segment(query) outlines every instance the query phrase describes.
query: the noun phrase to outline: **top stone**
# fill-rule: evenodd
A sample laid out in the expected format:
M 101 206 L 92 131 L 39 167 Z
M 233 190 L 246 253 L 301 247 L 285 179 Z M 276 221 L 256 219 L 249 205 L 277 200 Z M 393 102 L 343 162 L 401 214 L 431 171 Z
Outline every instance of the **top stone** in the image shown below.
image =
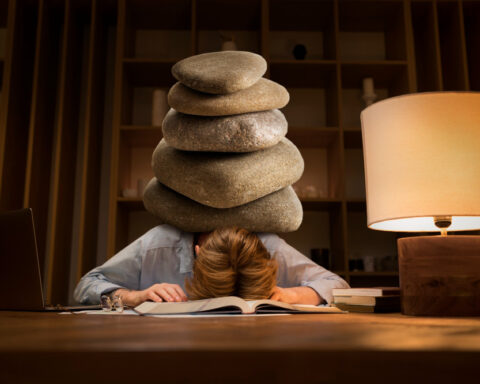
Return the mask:
M 202 92 L 214 94 L 223 94 L 232 93 L 250 87 L 260 79 L 266 71 L 267 64 L 263 57 L 254 53 L 243 51 L 222 51 L 218 52 L 206 53 L 186 58 L 176 63 L 172 68 L 172 74 L 179 81 L 190 88 Z

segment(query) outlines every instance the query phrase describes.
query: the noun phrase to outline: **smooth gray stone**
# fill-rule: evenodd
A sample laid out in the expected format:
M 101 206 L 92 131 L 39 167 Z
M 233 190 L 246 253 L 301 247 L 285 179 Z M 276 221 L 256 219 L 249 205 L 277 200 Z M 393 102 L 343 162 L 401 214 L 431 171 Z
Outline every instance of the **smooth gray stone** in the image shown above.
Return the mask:
M 152 156 L 152 166 L 154 174 L 160 182 L 179 193 L 207 206 L 218 208 L 229 208 L 245 204 L 295 183 L 302 175 L 304 167 L 303 159 L 297 148 L 287 138 L 282 138 L 278 144 L 266 149 L 248 153 L 189 152 L 177 150 L 170 146 L 163 140 L 159 143 Z
M 250 87 L 231 94 L 219 95 L 215 95 L 204 93 L 191 89 L 179 82 L 173 85 L 168 94 L 168 102 L 171 107 L 178 111 L 186 114 L 204 116 L 222 116 L 276 109 L 284 107 L 289 102 L 289 95 L 287 90 L 279 84 L 265 78 L 261 78 L 254 84 Z
M 179 81 L 190 88 L 202 92 L 214 94 L 223 94 L 232 93 L 250 87 L 262 77 L 266 71 L 267 67 L 267 63 L 263 57 L 255 53 L 243 51 L 221 51 L 201 54 L 189 57 L 178 62 L 172 67 L 172 74 Z
M 250 152 L 270 147 L 278 143 L 280 139 L 287 134 L 288 124 L 282 112 L 278 110 L 273 110 L 221 117 L 211 117 L 188 115 L 170 109 L 162 123 L 163 136 L 167 144 L 177 149 L 189 151 L 236 152 Z
M 184 231 L 191 232 L 208 232 L 217 228 L 235 226 L 241 227 L 253 232 L 291 232 L 297 230 L 302 222 L 303 214 L 302 206 L 291 186 L 285 188 L 249 203 L 238 207 L 223 209 L 211 208 L 198 203 L 172 190 L 158 182 L 154 177 L 146 187 L 143 198 L 145 208 L 162 222 L 172 225 Z

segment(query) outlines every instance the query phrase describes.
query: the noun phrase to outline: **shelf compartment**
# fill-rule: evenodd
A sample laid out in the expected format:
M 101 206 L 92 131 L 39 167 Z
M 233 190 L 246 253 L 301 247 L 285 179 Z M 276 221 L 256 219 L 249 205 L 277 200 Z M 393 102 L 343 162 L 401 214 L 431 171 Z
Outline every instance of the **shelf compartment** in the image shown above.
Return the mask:
M 273 61 L 270 66 L 270 75 L 271 79 L 281 84 L 287 88 L 290 94 L 290 103 L 282 110 L 287 118 L 290 125 L 299 126 L 338 126 L 338 83 L 336 66 L 333 62 L 311 61 L 300 62 L 292 61 Z
M 259 30 L 261 27 L 261 0 L 231 0 L 227 2 L 220 0 L 196 0 L 196 20 L 197 28 L 201 30 Z
M 170 72 L 174 62 L 162 60 L 148 59 L 126 59 L 123 61 L 124 69 L 124 93 L 123 98 L 122 121 L 122 125 L 148 125 L 152 124 L 152 112 L 153 92 L 157 89 L 163 89 L 167 95 L 169 89 L 176 81 Z M 168 109 L 166 98 L 165 100 L 165 108 Z
M 171 73 L 171 69 L 175 62 L 176 61 L 157 59 L 145 59 L 124 59 L 124 70 L 126 79 L 131 86 L 150 86 L 169 87 L 175 83 L 176 81 Z
M 192 51 L 191 30 L 191 0 L 165 0 L 159 1 L 139 0 L 128 0 L 126 3 L 126 12 L 125 27 L 126 35 L 124 43 L 124 57 L 147 57 L 176 59 L 186 57 L 190 55 Z
M 296 44 L 303 44 L 307 49 L 306 59 L 336 59 L 335 28 L 335 24 L 334 1 L 322 1 L 322 2 L 307 0 L 278 0 L 270 3 L 270 12 L 269 17 L 270 21 L 269 44 L 269 55 L 271 59 L 295 59 L 292 52 Z
M 480 52 L 478 48 L 480 45 L 480 5 L 478 2 L 468 1 L 464 1 L 463 4 L 464 25 L 468 68 L 469 82 L 470 90 L 475 91 L 480 91 Z
M 238 50 L 250 51 L 260 53 L 261 27 L 261 0 L 234 0 L 226 2 L 219 0 L 197 0 L 196 5 L 196 53 L 212 52 L 221 50 L 223 38 L 229 39 L 233 38 Z
M 361 128 L 357 128 L 347 127 L 347 129 L 344 129 L 344 148 L 347 149 L 359 149 L 363 148 L 362 135 Z
M 396 241 L 398 234 L 392 232 L 376 231 L 372 230 L 367 227 L 367 218 L 366 211 L 361 209 L 366 205 L 362 202 L 351 202 L 347 204 L 347 243 L 348 259 L 362 259 L 366 265 L 368 262 L 367 258 L 374 258 L 369 261 L 374 263 L 374 272 L 379 272 L 390 271 L 398 269 L 397 256 Z M 371 246 L 375 243 L 375 247 Z
M 304 172 L 300 180 L 296 182 L 294 186 L 300 198 L 323 199 L 335 199 L 341 197 L 342 187 L 342 179 L 340 175 L 340 136 L 339 132 L 322 132 L 317 135 L 316 142 L 312 140 L 312 144 L 322 144 L 322 146 L 298 146 L 305 163 L 305 167 Z
M 365 213 L 366 211 L 366 199 L 364 198 L 347 198 L 347 211 L 350 212 L 361 212 Z
M 121 126 L 121 137 L 129 147 L 149 147 L 153 150 L 163 137 L 161 127 L 149 126 Z
M 361 287 L 399 287 L 399 279 L 398 275 L 358 275 L 354 274 L 354 275 L 350 274 L 350 279 L 349 283 L 352 288 Z
M 238 50 L 254 52 L 260 54 L 260 35 L 259 31 L 253 30 L 233 30 L 231 29 L 227 30 L 224 29 L 220 30 L 199 30 L 197 33 L 197 53 L 202 53 L 220 51 L 222 47 L 223 38 L 229 39 L 233 39 L 236 45 Z
M 364 169 L 363 152 L 361 148 L 346 148 L 344 151 L 345 177 L 345 197 L 348 199 L 365 199 L 365 178 Z
M 467 67 L 463 32 L 463 20 L 461 15 L 459 2 L 437 2 L 438 20 L 441 60 L 443 83 L 443 90 L 468 90 L 468 82 Z
M 153 176 L 153 172 L 151 168 L 151 158 L 154 150 L 162 137 L 161 129 L 157 127 L 138 127 L 131 129 L 121 129 L 120 136 L 120 149 L 118 186 L 117 195 L 122 197 L 122 191 L 128 189 L 133 189 L 139 198 L 140 196 L 139 185 L 147 183 Z
M 417 77 L 417 89 L 419 92 L 434 91 L 438 91 L 442 89 L 442 81 L 440 59 L 440 45 L 438 31 L 438 21 L 435 7 L 433 2 L 413 2 L 411 6 L 413 35 L 414 39 Z
M 339 52 L 341 60 L 406 60 L 406 39 L 403 1 L 360 1 L 348 0 L 339 2 Z
M 287 138 L 293 142 L 297 147 L 304 148 L 327 148 L 333 145 L 339 134 L 339 129 L 336 127 L 301 127 L 289 126 L 287 134 Z
M 131 210 L 145 210 L 144 206 L 143 201 L 141 197 L 135 197 L 131 198 L 119 196 L 118 198 L 117 196 L 117 201 L 122 207 L 127 208 Z
M 365 104 L 362 98 L 362 82 L 364 78 L 372 77 L 374 81 L 375 92 L 377 95 L 377 101 L 390 97 L 402 94 L 409 93 L 408 86 L 407 66 L 405 62 L 400 61 L 398 62 L 386 62 L 356 63 L 342 64 L 341 68 L 342 89 L 341 93 L 342 105 L 342 124 L 345 129 L 352 130 L 360 128 L 360 113 L 365 108 Z
M 341 215 L 342 210 L 341 203 L 331 201 L 325 205 L 324 210 L 305 210 L 303 220 L 299 230 L 294 232 L 279 235 L 290 245 L 308 257 L 311 255 L 311 249 L 324 248 L 329 249 L 332 262 L 330 269 L 337 270 L 345 270 L 344 259 L 343 234 Z

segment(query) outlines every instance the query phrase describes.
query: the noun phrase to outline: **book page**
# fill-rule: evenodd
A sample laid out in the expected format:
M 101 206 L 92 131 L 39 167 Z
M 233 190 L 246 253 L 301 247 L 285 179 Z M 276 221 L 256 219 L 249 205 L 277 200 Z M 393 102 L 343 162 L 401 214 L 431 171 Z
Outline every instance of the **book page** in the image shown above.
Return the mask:
M 219 311 L 224 310 L 225 313 L 233 313 L 237 310 L 242 313 L 252 313 L 252 309 L 248 305 L 245 300 L 238 297 L 229 296 L 227 297 L 223 297 L 201 300 L 195 300 L 184 302 L 146 302 L 135 307 L 135 311 L 141 314 L 173 314 L 188 313 L 212 311 Z
M 300 312 L 307 313 L 305 312 L 326 313 L 342 313 L 342 311 L 336 307 L 331 307 L 327 305 L 319 305 L 319 306 L 304 304 L 290 304 L 278 301 L 266 299 L 264 300 L 259 300 L 247 301 L 248 305 L 255 311 L 258 313 L 263 312 L 272 312 L 276 311 L 283 312 Z

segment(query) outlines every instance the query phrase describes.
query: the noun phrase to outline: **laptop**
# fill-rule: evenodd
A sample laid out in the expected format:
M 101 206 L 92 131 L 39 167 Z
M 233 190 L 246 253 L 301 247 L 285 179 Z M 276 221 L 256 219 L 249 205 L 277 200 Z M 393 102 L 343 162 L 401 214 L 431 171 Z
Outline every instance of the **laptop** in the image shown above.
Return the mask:
M 62 311 L 68 311 L 92 309 L 100 309 L 101 305 L 87 306 L 47 306 L 45 302 L 37 248 L 32 209 L 28 208 L 14 211 L 0 212 L 0 310 Z

